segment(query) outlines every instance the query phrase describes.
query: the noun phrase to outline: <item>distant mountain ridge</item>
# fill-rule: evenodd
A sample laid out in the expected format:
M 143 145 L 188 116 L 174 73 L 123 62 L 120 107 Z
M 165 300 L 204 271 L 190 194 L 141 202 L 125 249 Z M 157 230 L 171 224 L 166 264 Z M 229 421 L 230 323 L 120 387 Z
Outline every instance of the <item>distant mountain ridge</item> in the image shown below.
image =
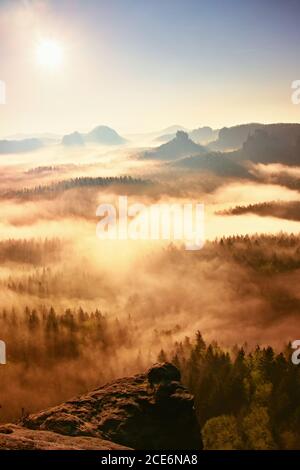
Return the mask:
M 180 126 L 171 126 L 164 130 L 170 134 L 157 133 L 158 138 L 157 142 L 163 141 L 162 145 L 153 148 L 150 142 L 149 149 L 141 154 L 141 158 L 171 161 L 219 151 L 235 162 L 244 160 L 256 163 L 280 163 L 290 165 L 300 165 L 300 123 L 280 123 L 272 124 L 250 123 L 229 127 L 224 127 L 219 131 L 206 126 L 190 131 L 183 131 Z M 0 140 L 0 154 L 14 154 L 30 152 L 59 142 L 66 147 L 81 147 L 87 144 L 95 144 L 111 146 L 116 146 L 125 144 L 127 140 L 110 127 L 100 125 L 86 133 L 75 132 L 65 135 L 60 141 L 46 140 L 39 138 L 21 138 L 21 133 L 18 139 L 6 139 Z M 218 139 L 211 142 L 207 141 L 218 134 Z M 196 159 L 191 165 L 200 166 Z M 174 136 L 174 130 L 180 128 Z M 209 142 L 204 144 L 198 142 Z
M 175 139 L 147 153 L 148 158 L 169 160 L 171 167 L 193 171 L 207 171 L 219 176 L 230 177 L 248 178 L 253 179 L 253 174 L 248 170 L 246 162 L 270 164 L 268 163 L 279 163 L 287 165 L 300 165 L 300 124 L 287 124 L 283 123 L 273 124 L 253 124 L 238 125 L 231 128 L 222 128 L 218 140 L 205 147 L 199 146 L 190 139 L 187 133 L 178 132 Z M 224 151 L 210 151 L 211 147 L 226 147 Z M 236 149 L 229 151 L 231 146 L 240 146 Z M 196 151 L 200 147 L 201 151 Z
M 247 161 L 255 163 L 263 163 L 265 164 L 278 163 L 285 165 L 300 165 L 300 124 L 294 123 L 257 124 L 248 124 L 221 129 L 218 140 L 208 145 L 208 149 L 222 149 L 222 155 L 234 162 L 240 162 Z
M 67 146 L 82 146 L 85 144 L 84 137 L 77 131 L 76 131 L 72 133 L 64 136 L 62 140 L 62 145 Z
M 208 126 L 204 126 L 190 131 L 185 130 L 188 134 L 191 139 L 196 143 L 204 145 L 208 144 L 207 143 L 212 141 L 218 137 L 218 130 L 212 129 L 212 128 Z M 166 143 L 176 137 L 176 133 L 175 132 L 173 133 L 166 133 L 159 136 L 154 140 L 162 143 Z
M 300 124 L 270 124 L 255 130 L 244 143 L 241 149 L 232 155 L 236 159 L 248 160 L 256 163 L 278 163 L 290 165 L 300 165 Z
M 0 140 L 0 154 L 8 154 L 28 152 L 36 150 L 42 147 L 43 147 L 43 143 L 40 139 L 34 138 L 28 138 L 30 139 L 16 140 Z
M 65 135 L 62 139 L 62 145 L 67 146 L 81 146 L 87 143 L 94 143 L 104 145 L 121 145 L 126 144 L 127 140 L 119 135 L 115 130 L 107 126 L 99 125 L 86 134 L 80 133 L 76 131 L 70 134 Z
M 212 150 L 218 150 L 222 151 L 229 150 L 235 150 L 241 148 L 248 138 L 251 135 L 257 130 L 263 128 L 265 124 L 255 123 L 250 123 L 248 124 L 243 124 L 230 127 L 224 127 L 219 131 L 218 135 L 218 139 L 210 143 L 209 146 Z
M 196 142 L 196 143 L 207 144 L 207 142 L 212 141 L 218 138 L 219 130 L 215 129 L 210 128 L 212 127 L 206 126 L 205 126 L 192 130 L 189 134 L 190 138 Z

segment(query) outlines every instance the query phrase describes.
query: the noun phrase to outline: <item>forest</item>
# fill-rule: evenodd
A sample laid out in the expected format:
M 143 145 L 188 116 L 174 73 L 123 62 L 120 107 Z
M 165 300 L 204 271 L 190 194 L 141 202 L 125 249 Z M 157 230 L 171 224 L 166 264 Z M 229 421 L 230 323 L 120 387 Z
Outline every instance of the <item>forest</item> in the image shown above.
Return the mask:
M 157 362 L 170 361 L 181 370 L 183 382 L 195 397 L 195 406 L 198 420 L 201 427 L 205 449 L 296 449 L 300 447 L 300 397 L 298 392 L 300 385 L 300 369 L 291 362 L 292 349 L 288 343 L 282 351 L 277 352 L 271 347 L 256 347 L 252 349 L 249 345 L 235 346 L 230 349 L 220 347 L 216 341 L 206 344 L 199 330 L 195 335 L 162 347 L 157 357 Z M 1 409 L 2 418 L 21 418 L 29 412 L 42 407 L 46 402 L 66 398 L 70 392 L 77 393 L 85 391 L 90 387 L 105 383 L 113 378 L 117 372 L 116 367 L 126 352 L 133 348 L 139 329 L 137 323 L 129 316 L 126 320 L 110 319 L 100 311 L 88 313 L 81 309 L 74 311 L 68 309 L 60 316 L 52 309 L 30 310 L 27 306 L 21 316 L 14 311 L 3 310 L 0 315 L 0 327 L 5 337 L 14 337 L 14 344 L 9 356 L 10 369 L 2 368 L 2 396 L 6 382 L 18 384 L 11 397 L 8 388 L 2 398 Z M 134 358 L 134 368 L 138 371 L 144 368 L 147 361 L 140 350 Z M 160 340 L 158 332 L 153 331 L 152 346 L 155 351 L 155 342 Z M 96 360 L 97 377 L 95 380 L 95 364 Z M 43 396 L 47 389 L 47 399 Z
M 51 183 L 47 185 L 39 185 L 32 188 L 26 188 L 16 191 L 11 189 L 4 192 L 2 196 L 6 198 L 18 197 L 25 198 L 29 196 L 53 194 L 57 195 L 57 193 L 77 188 L 88 187 L 96 187 L 100 188 L 115 185 L 146 185 L 150 183 L 150 181 L 125 175 L 120 177 L 78 177 Z M 48 170 L 53 171 L 53 167 L 46 167 Z M 36 169 L 35 174 L 39 174 L 39 169 Z
M 201 428 L 205 449 L 253 449 L 261 450 L 282 449 L 299 449 L 300 445 L 299 421 L 300 417 L 300 398 L 299 394 L 300 378 L 300 369 L 291 362 L 292 349 L 289 343 L 282 351 L 277 352 L 271 347 L 258 347 L 251 349 L 246 345 L 226 350 L 220 348 L 216 342 L 206 344 L 199 331 L 192 340 L 188 338 L 174 346 L 174 350 L 168 355 L 162 350 L 159 356 L 160 360 L 167 358 L 180 368 L 184 382 L 194 395 L 197 415 Z
M 283 233 L 275 235 L 263 235 L 223 237 L 208 243 L 190 259 L 184 249 L 171 245 L 162 250 L 159 259 L 149 254 L 143 265 L 153 280 L 158 261 L 162 266 L 162 276 L 168 280 L 162 291 L 158 292 L 155 282 L 152 289 L 161 297 L 158 305 L 154 292 L 131 291 L 129 279 L 119 281 L 123 298 L 116 297 L 117 291 L 101 270 L 78 271 L 74 265 L 70 242 L 58 238 L 48 239 L 13 239 L 0 242 L 0 259 L 9 269 L 1 273 L 0 284 L 1 299 L 0 318 L 1 339 L 7 343 L 7 366 L 1 366 L 0 422 L 19 420 L 27 414 L 55 404 L 122 376 L 140 372 L 156 361 L 171 361 L 181 370 L 183 382 L 195 397 L 195 405 L 205 449 L 289 449 L 300 448 L 299 420 L 300 416 L 300 368 L 291 362 L 292 348 L 285 338 L 278 342 L 277 324 L 280 329 L 288 319 L 296 318 L 300 301 L 285 276 L 296 275 L 300 266 L 300 237 Z M 218 312 L 209 297 L 210 270 L 203 276 L 204 266 L 227 266 L 225 273 L 214 274 L 213 281 L 216 289 L 226 282 L 226 291 L 219 293 L 223 299 Z M 192 286 L 201 282 L 205 289 L 198 299 L 192 291 L 179 286 L 177 278 L 168 279 L 168 272 L 175 269 L 179 277 L 189 274 Z M 262 344 L 257 334 L 251 333 L 252 323 L 274 332 Z M 177 286 L 177 296 L 173 292 L 171 308 L 167 291 Z M 244 295 L 245 313 L 235 298 Z M 212 317 L 212 326 L 204 319 L 199 321 L 205 313 Z M 234 271 L 245 284 L 237 287 Z M 226 297 L 234 284 L 235 288 L 227 302 Z M 61 257 L 67 254 L 66 262 L 62 265 Z M 203 313 L 198 312 L 201 298 Z M 296 336 L 295 324 L 290 325 Z M 94 302 L 96 292 L 101 296 Z M 194 329 L 199 324 L 200 332 Z M 230 331 L 234 323 L 234 334 Z

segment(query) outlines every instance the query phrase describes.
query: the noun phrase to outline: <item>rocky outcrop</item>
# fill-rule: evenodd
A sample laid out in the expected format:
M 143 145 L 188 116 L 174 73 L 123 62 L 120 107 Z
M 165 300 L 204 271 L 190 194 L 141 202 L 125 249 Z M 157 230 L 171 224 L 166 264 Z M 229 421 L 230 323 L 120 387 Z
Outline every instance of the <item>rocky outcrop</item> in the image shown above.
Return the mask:
M 180 383 L 180 374 L 177 368 L 170 363 L 156 364 L 146 373 L 127 378 L 123 378 L 99 388 L 91 392 L 73 399 L 53 408 L 25 417 L 18 427 L 11 425 L 5 425 L 13 431 L 5 433 L 5 427 L 0 428 L 0 448 L 19 446 L 38 448 L 55 448 L 59 446 L 85 448 L 119 445 L 137 449 L 202 449 L 201 437 L 194 410 L 193 398 Z M 65 441 L 63 436 L 68 436 Z
M 186 132 L 182 131 L 177 131 L 176 135 L 174 139 L 151 150 L 146 152 L 141 157 L 146 159 L 161 160 L 175 160 L 179 158 L 204 153 L 206 152 L 206 148 L 202 146 L 197 144 L 191 140 Z

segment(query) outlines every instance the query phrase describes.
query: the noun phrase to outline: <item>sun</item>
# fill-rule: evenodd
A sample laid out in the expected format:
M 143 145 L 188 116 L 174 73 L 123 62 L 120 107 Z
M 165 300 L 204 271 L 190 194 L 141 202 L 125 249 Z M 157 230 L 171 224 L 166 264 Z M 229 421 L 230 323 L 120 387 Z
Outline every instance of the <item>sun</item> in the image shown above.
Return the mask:
M 63 49 L 61 45 L 57 41 L 50 39 L 44 39 L 39 42 L 36 49 L 36 56 L 38 64 L 45 67 L 50 68 L 55 68 L 61 65 L 63 61 Z

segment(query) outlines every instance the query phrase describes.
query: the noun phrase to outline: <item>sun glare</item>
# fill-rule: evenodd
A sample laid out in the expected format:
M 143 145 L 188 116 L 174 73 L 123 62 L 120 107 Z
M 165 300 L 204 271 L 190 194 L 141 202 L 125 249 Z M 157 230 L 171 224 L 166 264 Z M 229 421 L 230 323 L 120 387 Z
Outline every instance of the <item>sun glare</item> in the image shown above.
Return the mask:
M 59 43 L 54 40 L 42 40 L 37 46 L 36 55 L 38 64 L 50 68 L 54 68 L 60 66 L 62 62 L 63 58 L 63 51 L 62 47 Z

